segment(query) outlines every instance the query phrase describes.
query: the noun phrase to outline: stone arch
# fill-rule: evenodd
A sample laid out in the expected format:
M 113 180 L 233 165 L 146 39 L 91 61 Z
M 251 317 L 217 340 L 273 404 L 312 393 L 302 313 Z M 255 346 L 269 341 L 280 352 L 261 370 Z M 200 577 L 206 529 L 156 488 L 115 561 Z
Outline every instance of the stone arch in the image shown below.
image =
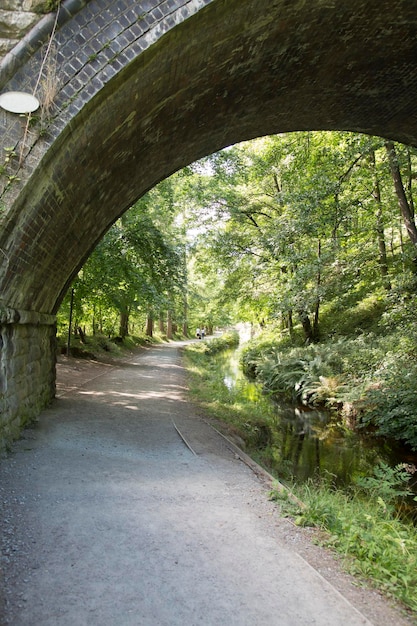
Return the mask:
M 417 14 L 408 0 L 179 0 L 68 0 L 62 4 L 55 36 L 57 92 L 48 122 L 38 122 L 27 131 L 12 113 L 2 113 L 1 149 L 12 146 L 17 156 L 4 168 L 0 244 L 0 319 L 3 347 L 0 362 L 4 380 L 2 394 L 7 424 L 31 417 L 53 394 L 53 319 L 68 284 L 106 230 L 143 193 L 176 170 L 201 157 L 233 143 L 266 134 L 297 130 L 342 129 L 380 135 L 417 145 L 417 81 L 415 71 L 417 52 Z M 40 46 L 49 27 L 38 27 L 18 54 L 9 53 L 0 67 L 1 90 L 33 90 L 43 60 Z M 33 369 L 30 391 L 16 402 L 17 388 Z M 35 347 L 35 357 L 27 350 L 28 327 Z M 12 371 L 16 353 L 22 355 L 18 373 Z M 19 418 L 19 408 L 26 404 L 27 408 Z M 17 166 L 17 179 L 11 180 Z M 20 338 L 24 326 L 26 335 Z

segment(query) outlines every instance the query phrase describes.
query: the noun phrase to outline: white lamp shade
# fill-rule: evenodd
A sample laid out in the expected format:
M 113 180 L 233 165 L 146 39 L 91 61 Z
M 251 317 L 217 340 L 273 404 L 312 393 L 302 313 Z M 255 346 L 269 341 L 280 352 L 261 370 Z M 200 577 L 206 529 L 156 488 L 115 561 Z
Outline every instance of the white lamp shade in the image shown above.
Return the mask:
M 40 104 L 37 98 L 30 94 L 23 92 L 12 91 L 0 94 L 0 106 L 7 111 L 20 114 L 33 112 L 37 110 Z

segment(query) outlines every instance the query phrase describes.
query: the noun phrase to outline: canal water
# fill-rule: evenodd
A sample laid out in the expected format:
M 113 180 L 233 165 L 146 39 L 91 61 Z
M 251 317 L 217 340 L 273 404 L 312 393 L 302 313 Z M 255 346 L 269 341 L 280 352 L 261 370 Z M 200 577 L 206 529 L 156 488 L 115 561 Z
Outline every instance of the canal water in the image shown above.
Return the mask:
M 245 377 L 239 365 L 239 350 L 223 352 L 217 356 L 217 362 L 223 373 L 223 382 L 230 391 L 237 392 L 251 401 L 264 406 L 272 434 L 270 445 L 270 469 L 282 480 L 302 482 L 310 477 L 319 476 L 328 478 L 331 483 L 342 487 L 353 483 L 357 477 L 372 475 L 374 467 L 381 461 L 393 467 L 401 462 L 417 464 L 417 455 L 411 458 L 406 452 L 384 441 L 369 436 L 362 436 L 340 425 L 332 413 L 326 411 L 310 410 L 303 407 L 272 401 L 262 393 L 260 386 Z M 413 475 L 411 482 L 416 483 L 417 474 Z

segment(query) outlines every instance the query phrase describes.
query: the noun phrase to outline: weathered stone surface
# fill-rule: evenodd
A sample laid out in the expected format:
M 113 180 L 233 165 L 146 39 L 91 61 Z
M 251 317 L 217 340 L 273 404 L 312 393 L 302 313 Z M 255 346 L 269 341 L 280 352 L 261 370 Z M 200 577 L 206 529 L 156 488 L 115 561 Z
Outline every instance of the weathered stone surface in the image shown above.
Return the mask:
M 2 0 L 2 4 L 1 8 L 5 10 L 12 11 L 20 11 L 24 8 L 23 7 L 24 0 Z
M 55 325 L 2 324 L 0 328 L 0 448 L 8 441 L 16 437 L 24 426 L 36 417 L 40 410 L 46 406 L 54 395 L 55 381 L 54 363 L 55 359 Z
M 22 37 L 26 35 L 37 23 L 41 19 L 42 15 L 51 11 L 51 2 L 48 0 L 2 0 L 0 11 L 0 63 L 4 56 L 9 52 L 18 44 Z
M 16 46 L 19 41 L 19 39 L 1 39 L 0 37 L 0 61 L 2 56 L 8 52 L 14 47 Z
M 22 11 L 8 11 L 0 9 L 0 38 L 20 38 L 39 20 L 39 16 L 35 13 Z
M 22 5 L 23 10 L 38 13 L 46 13 L 52 10 L 54 4 L 56 6 L 59 2 L 57 0 L 53 3 L 49 0 L 23 0 Z
M 2 0 L 1 9 L 9 11 L 13 11 L 17 12 L 24 11 L 36 13 L 45 13 L 51 10 L 52 3 L 48 0 Z

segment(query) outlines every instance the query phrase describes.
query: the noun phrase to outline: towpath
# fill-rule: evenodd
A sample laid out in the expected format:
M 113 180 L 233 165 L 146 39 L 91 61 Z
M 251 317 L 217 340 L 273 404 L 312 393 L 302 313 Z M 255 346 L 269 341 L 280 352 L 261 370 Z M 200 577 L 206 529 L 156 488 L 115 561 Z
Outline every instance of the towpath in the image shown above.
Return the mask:
M 0 499 L 2 506 L 3 623 L 18 626 L 303 626 L 313 624 L 317 626 L 401 625 L 409 623 L 375 592 L 356 589 L 325 550 L 309 545 L 304 533 L 279 516 L 278 508 L 267 499 L 267 485 L 238 456 L 186 399 L 185 379 L 177 343 L 140 350 L 126 363 L 115 365 L 92 365 L 90 370 L 74 367 L 73 383 L 60 386 L 59 397 L 0 463 Z

